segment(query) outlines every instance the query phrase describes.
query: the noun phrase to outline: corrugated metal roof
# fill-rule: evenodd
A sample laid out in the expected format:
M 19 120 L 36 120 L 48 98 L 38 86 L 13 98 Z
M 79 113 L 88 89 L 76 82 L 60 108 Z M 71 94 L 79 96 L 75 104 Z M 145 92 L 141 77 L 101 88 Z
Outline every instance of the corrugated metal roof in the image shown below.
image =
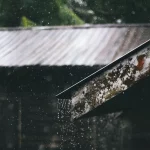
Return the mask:
M 115 60 L 119 57 L 131 50 L 140 44 L 144 42 L 150 38 L 150 25 L 90 25 L 92 26 L 62 27 L 37 27 L 29 29 L 14 28 L 10 29 L 0 29 L 0 66 L 12 66 L 35 65 L 39 64 L 42 65 L 88 65 L 107 64 Z

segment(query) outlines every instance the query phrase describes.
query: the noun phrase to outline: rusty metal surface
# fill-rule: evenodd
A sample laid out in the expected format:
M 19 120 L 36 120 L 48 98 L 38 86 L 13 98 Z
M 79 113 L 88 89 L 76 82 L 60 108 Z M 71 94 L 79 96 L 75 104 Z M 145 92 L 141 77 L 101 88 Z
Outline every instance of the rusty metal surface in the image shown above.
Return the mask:
M 0 29 L 0 66 L 14 66 L 35 65 L 39 64 L 40 65 L 88 65 L 107 64 L 115 60 L 119 57 L 126 53 L 133 48 L 137 46 L 150 38 L 150 25 L 87 25 L 89 26 L 63 27 L 38 27 L 26 29 L 19 28 L 5 29 Z
M 96 73 L 75 85 L 76 86 L 80 84 L 80 88 L 77 89 L 79 90 L 74 91 L 71 98 L 72 112 L 72 119 L 74 119 L 78 118 L 94 109 L 119 94 L 125 91 L 129 88 L 131 87 L 140 80 L 150 75 L 150 40 L 149 40 L 132 51 L 116 61 L 102 69 L 97 72 Z M 83 85 L 81 85 L 84 80 L 85 82 Z

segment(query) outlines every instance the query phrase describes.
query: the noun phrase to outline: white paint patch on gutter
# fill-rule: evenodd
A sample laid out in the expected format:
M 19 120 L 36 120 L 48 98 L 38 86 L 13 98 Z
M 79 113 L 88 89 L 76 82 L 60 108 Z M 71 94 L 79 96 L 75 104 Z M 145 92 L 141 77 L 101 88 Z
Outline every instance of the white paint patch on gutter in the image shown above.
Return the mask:
M 72 110 L 72 119 L 78 118 L 87 113 L 98 106 L 114 97 L 120 93 L 123 92 L 133 85 L 138 81 L 147 76 L 149 76 L 150 72 L 150 52 L 148 47 L 147 47 L 119 63 L 113 67 L 103 73 L 87 83 L 74 93 L 72 97 L 71 103 L 72 107 L 71 112 Z

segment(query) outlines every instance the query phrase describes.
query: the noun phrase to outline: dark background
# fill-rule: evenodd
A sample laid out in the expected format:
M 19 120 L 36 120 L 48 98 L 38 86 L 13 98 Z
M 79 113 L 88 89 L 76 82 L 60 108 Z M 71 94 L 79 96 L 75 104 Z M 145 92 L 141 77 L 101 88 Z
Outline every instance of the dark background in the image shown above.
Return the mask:
M 31 26 L 41 26 L 70 25 L 93 24 L 117 23 L 137 23 L 135 24 L 144 23 L 150 23 L 150 19 L 149 15 L 150 11 L 150 0 L 118 0 L 120 1 L 114 0 L 42 0 L 44 1 L 38 0 L 0 0 L 0 27 L 15 27 L 22 26 L 26 27 Z

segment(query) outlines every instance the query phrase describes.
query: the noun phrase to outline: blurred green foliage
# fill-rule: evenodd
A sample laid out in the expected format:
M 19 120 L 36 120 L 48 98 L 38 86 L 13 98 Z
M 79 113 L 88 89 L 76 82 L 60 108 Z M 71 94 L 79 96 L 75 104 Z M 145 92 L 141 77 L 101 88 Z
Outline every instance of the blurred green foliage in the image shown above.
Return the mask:
M 59 12 L 61 20 L 61 25 L 69 25 L 69 24 L 73 25 L 77 25 L 84 24 L 84 21 L 83 21 L 70 9 L 66 6 L 64 6 L 60 8 L 60 14 Z
M 32 25 L 35 23 L 37 26 L 60 25 L 75 25 L 84 24 L 84 20 L 83 22 L 67 5 L 66 6 L 67 0 L 21 0 L 0 0 L 0 26 L 9 27 L 14 27 L 22 25 L 28 26 L 25 22 L 31 23 Z M 23 18 L 21 17 L 26 16 L 26 18 Z M 30 22 L 35 22 L 33 23 L 33 24 Z
M 102 23 L 150 23 L 150 19 L 149 15 L 150 11 L 150 1 L 148 0 L 139 1 L 135 0 L 118 0 L 120 1 L 114 0 L 0 0 L 0 26 L 9 27 L 14 27 L 22 25 L 24 26 L 28 26 L 26 23 L 28 22 L 30 26 L 34 25 L 41 26 L 47 26 L 52 25 L 50 26 L 61 25 L 79 25 L 87 23 L 97 24 Z M 24 15 L 27 18 L 23 18 Z M 30 24 L 29 22 L 34 22 Z
M 21 26 L 24 27 L 31 27 L 36 26 L 36 23 L 35 23 L 24 16 L 21 18 Z
M 92 23 L 96 24 L 101 23 L 150 23 L 150 19 L 149 15 L 150 11 L 150 1 L 148 0 L 144 0 L 138 1 L 140 0 L 69 0 L 69 3 L 73 11 L 79 16 L 87 23 Z

